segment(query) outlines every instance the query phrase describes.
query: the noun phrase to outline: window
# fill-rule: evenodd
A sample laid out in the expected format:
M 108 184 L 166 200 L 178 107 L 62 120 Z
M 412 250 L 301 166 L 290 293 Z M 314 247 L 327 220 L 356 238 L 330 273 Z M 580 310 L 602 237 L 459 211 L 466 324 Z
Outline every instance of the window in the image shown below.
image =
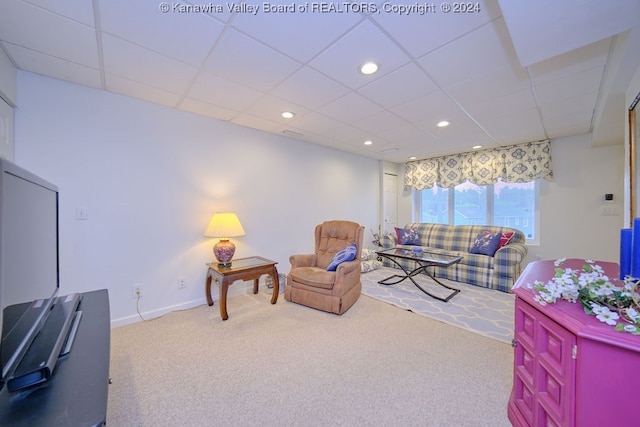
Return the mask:
M 465 224 L 472 225 L 481 224 L 503 226 L 519 229 L 524 233 L 527 240 L 537 240 L 537 219 L 536 215 L 537 187 L 536 181 L 525 183 L 505 183 L 499 180 L 495 185 L 481 186 L 468 182 L 459 185 L 451 189 L 444 189 L 437 186 L 416 192 L 418 196 L 415 200 L 418 208 L 419 222 L 427 222 L 460 225 Z

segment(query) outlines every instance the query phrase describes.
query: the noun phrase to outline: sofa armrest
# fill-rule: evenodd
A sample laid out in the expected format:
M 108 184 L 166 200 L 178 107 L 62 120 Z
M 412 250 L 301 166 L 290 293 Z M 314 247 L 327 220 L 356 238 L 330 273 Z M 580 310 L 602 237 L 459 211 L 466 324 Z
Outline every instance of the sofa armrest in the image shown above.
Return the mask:
M 395 248 L 397 244 L 397 237 L 395 234 L 391 233 L 385 233 L 382 237 L 381 242 L 384 249 Z
M 291 255 L 289 259 L 292 268 L 305 267 L 316 267 L 316 254 L 300 254 L 298 255 Z
M 520 265 L 526 257 L 528 252 L 526 245 L 519 243 L 509 243 L 496 251 L 494 255 L 494 269 L 496 273 L 502 276 L 509 276 L 512 274 L 509 273 L 514 265 Z M 518 274 L 520 270 L 518 267 Z

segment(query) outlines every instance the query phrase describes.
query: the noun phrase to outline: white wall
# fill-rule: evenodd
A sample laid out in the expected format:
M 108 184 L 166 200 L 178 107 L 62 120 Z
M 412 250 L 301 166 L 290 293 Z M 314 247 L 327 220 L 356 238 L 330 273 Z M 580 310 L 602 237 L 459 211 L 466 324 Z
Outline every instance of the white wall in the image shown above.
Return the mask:
M 16 110 L 16 163 L 60 186 L 61 293 L 109 288 L 113 325 L 137 321 L 135 300 L 131 296 L 131 285 L 144 283 L 140 309 L 151 317 L 174 309 L 203 304 L 206 263 L 211 261 L 214 239 L 202 238 L 202 232 L 215 211 L 236 211 L 245 229 L 246 236 L 233 239 L 237 246 L 236 257 L 259 255 L 278 261 L 281 274 L 289 271 L 289 254 L 313 252 L 313 229 L 317 223 L 330 219 L 349 219 L 365 225 L 368 230 L 377 228 L 379 197 L 379 161 L 278 136 L 25 72 L 18 71 L 19 106 Z M 230 294 L 247 291 L 251 285 L 238 283 L 230 288 Z M 76 220 L 77 207 L 87 207 L 88 220 Z M 178 290 L 177 277 L 187 278 L 187 289 Z M 228 305 L 229 314 L 233 317 L 233 304 Z
M 540 240 L 539 245 L 529 245 L 529 252 L 526 262 L 541 259 L 554 259 L 562 257 L 588 258 L 603 261 L 619 262 L 619 240 L 620 230 L 624 225 L 624 196 L 623 191 L 624 159 L 624 149 L 623 144 L 597 148 L 591 148 L 589 134 L 552 141 L 552 157 L 555 182 L 540 181 L 539 190 Z M 412 222 L 412 192 L 399 190 L 400 204 L 399 223 L 404 224 Z M 620 215 L 602 215 L 601 210 L 603 206 L 617 206 Z M 604 193 L 614 193 L 614 202 L 610 204 L 604 202 Z M 398 166 L 399 174 L 404 174 L 404 167 Z
M 554 259 L 562 257 L 584 258 L 604 261 L 619 262 L 619 244 L 620 230 L 624 225 L 624 145 L 618 145 L 592 148 L 589 135 L 582 135 L 552 141 L 552 157 L 555 182 L 541 181 L 539 188 L 540 232 L 540 245 L 529 247 L 529 260 L 544 259 Z M 618 208 L 619 215 L 603 215 L 601 209 L 613 206 Z M 604 202 L 604 193 L 614 193 L 614 203 Z

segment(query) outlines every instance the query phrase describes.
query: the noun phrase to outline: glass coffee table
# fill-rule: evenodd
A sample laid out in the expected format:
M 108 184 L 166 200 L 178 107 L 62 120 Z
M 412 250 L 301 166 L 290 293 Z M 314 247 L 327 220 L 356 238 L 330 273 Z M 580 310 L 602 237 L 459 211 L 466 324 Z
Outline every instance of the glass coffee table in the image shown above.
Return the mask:
M 420 290 L 431 297 L 442 301 L 447 302 L 461 290 L 446 285 L 440 281 L 432 274 L 427 270 L 431 267 L 448 267 L 457 263 L 463 258 L 460 256 L 455 256 L 425 251 L 415 252 L 409 249 L 399 248 L 392 248 L 376 252 L 378 256 L 383 257 L 388 259 L 398 266 L 404 273 L 404 275 L 398 274 L 387 277 L 377 283 L 384 285 L 394 285 L 408 279 Z M 437 296 L 431 293 L 418 284 L 413 277 L 420 273 L 424 273 L 440 286 L 453 291 L 444 297 Z M 413 261 L 419 266 L 410 271 L 398 261 L 404 259 Z

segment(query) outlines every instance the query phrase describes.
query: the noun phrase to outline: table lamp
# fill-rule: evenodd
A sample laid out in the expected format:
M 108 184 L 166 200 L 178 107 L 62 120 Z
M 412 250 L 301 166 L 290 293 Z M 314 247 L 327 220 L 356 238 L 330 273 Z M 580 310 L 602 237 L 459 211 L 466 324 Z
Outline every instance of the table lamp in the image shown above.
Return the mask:
M 217 237 L 221 240 L 213 246 L 213 251 L 219 267 L 229 267 L 233 264 L 231 261 L 235 252 L 235 245 L 229 241 L 229 237 L 244 236 L 245 232 L 236 214 L 234 213 L 223 212 L 221 213 L 215 213 L 212 217 L 204 233 L 204 237 Z

